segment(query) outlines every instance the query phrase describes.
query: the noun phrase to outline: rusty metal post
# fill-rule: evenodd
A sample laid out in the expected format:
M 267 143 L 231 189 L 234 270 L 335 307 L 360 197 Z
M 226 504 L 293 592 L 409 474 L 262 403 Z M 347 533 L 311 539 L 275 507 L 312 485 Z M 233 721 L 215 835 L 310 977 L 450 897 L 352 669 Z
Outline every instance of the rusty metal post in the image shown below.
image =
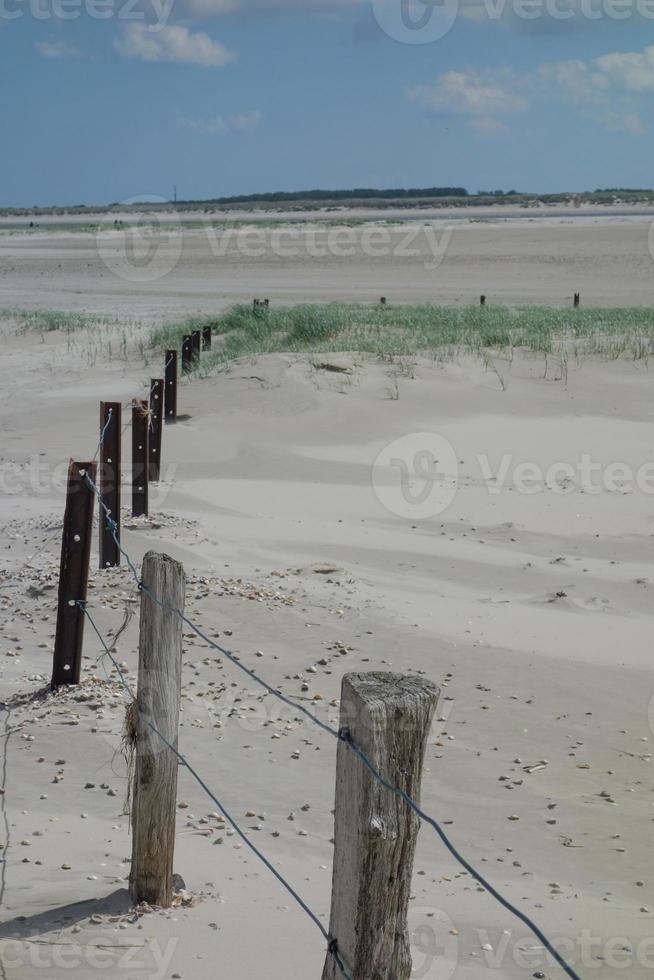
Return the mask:
M 165 418 L 167 422 L 175 421 L 177 417 L 177 394 L 178 372 L 178 352 L 175 350 L 166 350 L 165 378 Z
M 205 351 L 211 350 L 212 344 L 212 327 L 209 325 L 203 328 L 202 335 L 202 350 Z
M 140 399 L 134 399 L 132 405 L 132 513 L 134 517 L 148 516 L 148 472 L 149 450 L 149 417 L 148 402 Z
M 187 373 L 191 371 L 193 366 L 193 343 L 191 335 L 186 335 L 183 337 L 182 350 L 182 372 Z
M 51 685 L 53 690 L 63 685 L 77 685 L 80 679 L 85 615 L 79 603 L 85 603 L 87 594 L 95 493 L 86 476 L 95 484 L 97 476 L 97 462 L 76 462 L 71 460 L 69 465 L 66 502 L 63 531 L 58 599 L 58 609 Z
M 195 367 L 199 363 L 201 355 L 202 337 L 202 330 L 197 330 L 192 332 L 192 354 Z
M 100 496 L 112 519 L 117 525 L 115 536 L 107 521 L 107 514 L 102 507 L 99 514 L 99 568 L 118 567 L 121 562 L 121 555 L 116 539 L 120 540 L 121 474 L 121 449 L 122 403 L 100 402 L 100 425 L 101 439 L 99 483 Z
M 164 379 L 151 379 L 150 396 L 149 462 L 148 477 L 150 482 L 159 482 L 161 473 L 161 455 L 163 420 L 164 386 Z

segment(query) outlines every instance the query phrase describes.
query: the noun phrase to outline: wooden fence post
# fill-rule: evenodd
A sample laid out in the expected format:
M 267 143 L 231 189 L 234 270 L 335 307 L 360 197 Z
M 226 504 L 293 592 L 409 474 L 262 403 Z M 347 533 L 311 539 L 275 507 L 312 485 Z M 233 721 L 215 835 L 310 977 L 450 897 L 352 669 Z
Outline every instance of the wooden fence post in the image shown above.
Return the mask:
M 95 494 L 86 479 L 86 473 L 95 485 L 97 476 L 97 462 L 75 462 L 71 460 L 69 465 L 66 504 L 63 530 L 58 599 L 58 609 L 51 685 L 53 690 L 63 685 L 77 685 L 80 680 L 85 614 L 77 603 L 86 601 L 87 593 Z
M 212 344 L 212 328 L 209 324 L 203 328 L 202 333 L 202 350 L 205 351 L 211 350 Z
M 165 377 L 165 417 L 167 422 L 175 421 L 177 417 L 177 393 L 178 371 L 178 352 L 175 350 L 166 350 Z
M 485 295 L 481 295 L 480 300 L 480 304 L 481 306 L 485 306 L 486 304 L 486 297 Z
M 151 379 L 149 409 L 150 407 L 150 424 L 148 444 L 149 457 L 148 478 L 150 482 L 159 482 L 161 473 L 161 455 L 163 422 L 162 418 L 164 398 L 164 381 L 160 379 Z
M 122 403 L 100 402 L 100 433 L 105 433 L 100 453 L 99 489 L 101 498 L 117 525 L 115 537 L 108 525 L 106 512 L 101 507 L 99 514 L 99 568 L 118 567 L 122 561 L 116 538 L 120 541 L 121 469 Z
M 330 935 L 336 940 L 339 957 L 353 980 L 409 980 L 412 970 L 407 918 L 416 843 L 420 821 L 405 802 L 380 784 L 344 740 L 338 745 L 335 817 L 335 844 Z M 399 788 L 419 804 L 422 770 L 426 745 L 439 694 L 437 687 L 422 678 L 378 672 L 346 675 L 342 681 L 341 728 L 390 784 Z M 322 980 L 337 980 L 341 975 L 333 956 L 328 953 Z
M 141 600 L 137 713 L 134 717 L 136 748 L 132 811 L 133 846 L 130 879 L 130 891 L 134 903 L 144 902 L 164 908 L 171 907 L 173 894 L 172 881 L 174 852 L 178 759 L 166 744 L 153 732 L 148 723 L 153 724 L 169 743 L 177 749 L 181 690 L 182 658 L 182 620 L 173 610 L 184 610 L 185 578 L 183 566 L 167 556 L 150 552 L 143 559 Z M 162 603 L 163 607 L 152 599 L 147 590 Z
M 579 308 L 580 306 L 580 293 L 575 293 L 574 296 L 574 308 Z
M 132 513 L 134 517 L 148 516 L 148 475 L 149 453 L 149 413 L 148 402 L 140 399 L 134 399 L 132 405 Z
M 183 337 L 182 348 L 182 373 L 188 373 L 192 370 L 194 357 L 193 356 L 193 341 L 191 335 L 186 335 Z

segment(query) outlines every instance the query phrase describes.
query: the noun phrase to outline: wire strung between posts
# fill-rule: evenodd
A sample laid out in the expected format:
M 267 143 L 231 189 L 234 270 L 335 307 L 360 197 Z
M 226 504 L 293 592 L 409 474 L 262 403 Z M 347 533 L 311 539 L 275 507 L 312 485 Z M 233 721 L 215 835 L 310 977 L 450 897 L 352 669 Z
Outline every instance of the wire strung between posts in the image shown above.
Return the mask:
M 353 980 L 347 972 L 338 954 L 337 945 L 314 913 L 284 877 L 279 873 L 265 856 L 251 841 L 228 811 L 189 762 L 137 707 L 138 717 L 168 748 L 186 768 L 232 826 L 236 832 L 248 847 L 271 872 L 289 893 L 300 907 L 319 929 L 328 945 L 328 951 L 333 958 L 342 976 L 347 980 Z M 111 660 L 130 699 L 136 703 L 136 698 L 119 665 L 83 601 L 77 599 L 76 603 L 90 623 L 104 650 Z
M 140 590 L 148 595 L 157 605 L 174 613 L 211 647 L 221 653 L 232 663 L 275 697 L 302 713 L 322 729 L 347 745 L 360 759 L 379 783 L 392 793 L 402 799 L 416 814 L 419 818 L 431 826 L 452 855 L 472 877 L 494 897 L 503 907 L 526 925 L 542 943 L 545 948 L 571 980 L 580 980 L 579 976 L 565 960 L 536 924 L 501 894 L 460 854 L 436 819 L 429 816 L 402 790 L 386 781 L 365 754 L 352 740 L 347 731 L 340 731 L 323 722 L 314 714 L 303 706 L 284 695 L 244 665 L 228 650 L 210 638 L 179 610 L 168 605 L 158 598 L 142 582 L 131 560 L 118 541 L 116 523 L 112 520 L 95 484 L 87 475 L 87 479 L 107 515 L 109 526 L 119 549 L 124 556 Z
M 96 461 L 103 446 L 107 432 L 111 424 L 113 413 L 113 408 L 110 408 L 109 410 L 107 419 L 103 428 L 100 435 L 100 439 L 95 453 L 93 457 L 93 461 Z

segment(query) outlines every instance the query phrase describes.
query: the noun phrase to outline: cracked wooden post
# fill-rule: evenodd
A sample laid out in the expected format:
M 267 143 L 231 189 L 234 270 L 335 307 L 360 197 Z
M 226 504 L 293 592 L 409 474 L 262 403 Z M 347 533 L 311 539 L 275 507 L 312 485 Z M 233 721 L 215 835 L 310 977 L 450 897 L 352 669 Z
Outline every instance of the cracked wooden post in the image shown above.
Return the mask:
M 173 893 L 172 879 L 174 854 L 178 758 L 147 724 L 153 724 L 169 743 L 177 749 L 181 690 L 182 656 L 182 620 L 173 610 L 184 610 L 185 578 L 183 566 L 166 555 L 149 552 L 143 559 L 141 600 L 137 713 L 133 714 L 136 742 L 136 755 L 133 790 L 132 819 L 133 842 L 130 881 L 130 892 L 134 903 L 144 902 L 164 908 L 171 908 Z M 162 603 L 163 607 L 152 599 L 148 590 Z
M 420 820 L 404 801 L 379 783 L 345 741 L 338 744 L 335 816 L 335 844 L 330 935 L 335 941 L 340 959 L 353 980 L 409 980 L 412 970 L 407 916 L 415 851 Z M 343 678 L 340 727 L 388 782 L 402 790 L 419 804 L 422 773 L 426 745 L 440 690 L 423 678 L 375 672 L 348 674 Z M 322 980 L 338 980 L 342 975 L 332 954 L 328 953 Z

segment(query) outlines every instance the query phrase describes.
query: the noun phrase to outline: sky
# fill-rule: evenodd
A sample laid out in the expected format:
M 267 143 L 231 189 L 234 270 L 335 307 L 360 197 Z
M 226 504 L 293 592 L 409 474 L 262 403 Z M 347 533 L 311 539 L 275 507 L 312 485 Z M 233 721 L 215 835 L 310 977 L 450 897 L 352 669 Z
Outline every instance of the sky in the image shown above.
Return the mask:
M 543 192 L 654 186 L 654 0 L 0 0 L 0 207 L 101 204 L 140 198 L 171 199 L 176 185 L 179 199 L 200 199 L 254 192 L 316 188 L 462 186 L 472 191 L 498 189 Z

